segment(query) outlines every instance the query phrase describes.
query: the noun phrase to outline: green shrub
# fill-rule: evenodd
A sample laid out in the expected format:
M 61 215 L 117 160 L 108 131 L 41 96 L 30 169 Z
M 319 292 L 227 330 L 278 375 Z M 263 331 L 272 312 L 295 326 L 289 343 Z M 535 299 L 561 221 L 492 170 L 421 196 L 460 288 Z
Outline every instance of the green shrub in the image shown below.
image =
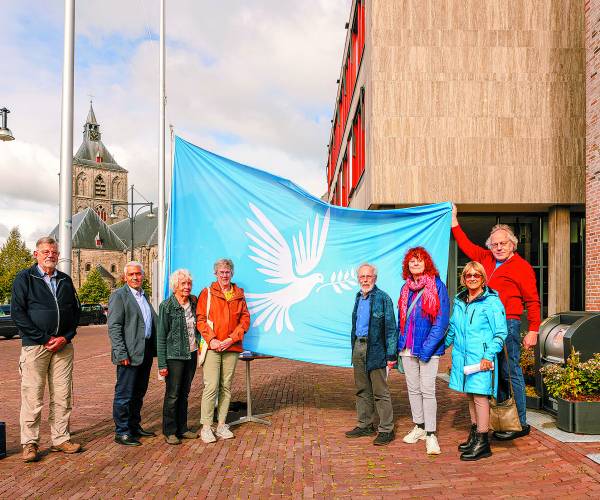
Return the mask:
M 565 365 L 551 364 L 546 366 L 541 369 L 543 380 L 548 392 L 552 397 L 568 400 L 575 400 L 600 397 L 600 353 L 596 353 L 591 359 L 581 363 L 579 353 L 573 349 Z

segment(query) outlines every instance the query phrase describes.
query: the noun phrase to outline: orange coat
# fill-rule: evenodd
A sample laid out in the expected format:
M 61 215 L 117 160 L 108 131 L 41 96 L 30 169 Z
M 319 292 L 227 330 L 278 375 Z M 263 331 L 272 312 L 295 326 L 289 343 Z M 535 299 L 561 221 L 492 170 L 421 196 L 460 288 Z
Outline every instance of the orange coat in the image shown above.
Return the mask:
M 206 314 L 208 292 L 206 288 L 202 290 L 197 302 L 197 327 L 205 341 L 210 345 L 210 341 L 215 338 L 221 342 L 230 337 L 234 342 L 226 351 L 242 352 L 242 340 L 245 333 L 250 328 L 250 317 L 243 290 L 232 283 L 234 294 L 229 302 L 225 298 L 217 281 L 211 284 L 211 301 L 208 319 L 213 321 L 214 330 L 208 325 Z

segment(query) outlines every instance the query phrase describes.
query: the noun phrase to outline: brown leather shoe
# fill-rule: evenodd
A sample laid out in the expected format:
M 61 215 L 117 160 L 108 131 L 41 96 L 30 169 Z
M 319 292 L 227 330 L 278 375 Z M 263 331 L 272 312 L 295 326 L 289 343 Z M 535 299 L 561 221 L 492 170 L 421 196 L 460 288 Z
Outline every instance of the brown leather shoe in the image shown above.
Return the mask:
M 38 451 L 38 444 L 28 444 L 23 447 L 22 457 L 24 462 L 28 463 L 37 461 L 40 459 Z
M 63 452 L 67 454 L 71 454 L 76 453 L 81 451 L 81 444 L 77 443 L 74 443 L 70 441 L 66 441 L 58 445 L 54 445 L 51 447 L 51 451 L 56 452 Z

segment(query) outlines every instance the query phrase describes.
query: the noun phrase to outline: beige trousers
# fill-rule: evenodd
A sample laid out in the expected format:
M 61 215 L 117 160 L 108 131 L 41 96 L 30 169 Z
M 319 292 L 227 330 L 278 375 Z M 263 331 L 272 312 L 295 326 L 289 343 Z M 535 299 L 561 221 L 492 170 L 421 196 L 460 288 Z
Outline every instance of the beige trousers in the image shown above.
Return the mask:
M 55 353 L 48 351 L 41 345 L 22 347 L 19 363 L 19 368 L 21 375 L 21 410 L 20 415 L 21 441 L 22 445 L 39 443 L 39 431 L 45 386 L 47 380 L 49 392 L 49 411 L 48 420 L 50 425 L 52 444 L 56 446 L 70 440 L 69 423 L 72 407 L 72 376 L 74 352 L 73 345 L 69 342 L 63 349 Z
M 201 423 L 204 425 L 212 425 L 214 418 L 215 401 L 218 393 L 218 423 L 225 423 L 231 399 L 231 393 L 230 389 L 232 380 L 239 357 L 239 352 L 217 352 L 213 350 L 207 350 L 206 357 L 203 367 L 203 373 L 204 387 L 201 406 Z

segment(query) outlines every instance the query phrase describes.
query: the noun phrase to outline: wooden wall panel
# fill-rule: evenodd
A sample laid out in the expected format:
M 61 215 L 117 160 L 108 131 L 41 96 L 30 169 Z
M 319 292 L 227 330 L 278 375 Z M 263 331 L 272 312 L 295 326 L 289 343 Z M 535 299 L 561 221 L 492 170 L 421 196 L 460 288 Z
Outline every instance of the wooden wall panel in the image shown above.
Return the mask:
M 371 0 L 370 62 L 367 88 L 370 95 L 369 120 L 369 168 L 371 204 L 415 204 L 449 199 L 462 204 L 580 204 L 584 202 L 585 172 L 585 102 L 584 5 L 578 0 Z

